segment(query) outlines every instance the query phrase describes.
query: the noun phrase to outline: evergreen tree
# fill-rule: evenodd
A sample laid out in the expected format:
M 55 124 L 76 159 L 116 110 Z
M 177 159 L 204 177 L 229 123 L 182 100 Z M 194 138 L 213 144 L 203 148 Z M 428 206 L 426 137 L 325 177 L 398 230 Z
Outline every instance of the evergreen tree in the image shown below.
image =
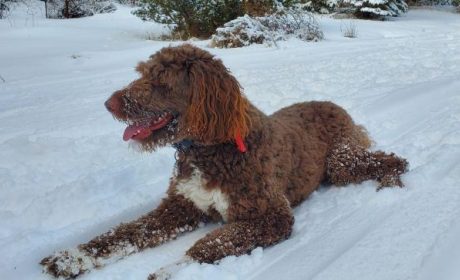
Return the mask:
M 408 11 L 408 6 L 404 0 L 344 0 L 344 3 L 350 4 L 356 8 L 355 13 L 357 17 L 364 18 L 383 18 L 389 16 L 395 17 L 400 15 Z
M 180 35 L 181 38 L 195 37 L 202 38 L 207 38 L 214 32 L 216 28 L 233 19 L 243 14 L 243 4 L 241 0 L 141 0 L 141 8 L 133 13 L 145 20 L 153 20 L 160 23 L 167 24 L 175 24 L 175 33 Z

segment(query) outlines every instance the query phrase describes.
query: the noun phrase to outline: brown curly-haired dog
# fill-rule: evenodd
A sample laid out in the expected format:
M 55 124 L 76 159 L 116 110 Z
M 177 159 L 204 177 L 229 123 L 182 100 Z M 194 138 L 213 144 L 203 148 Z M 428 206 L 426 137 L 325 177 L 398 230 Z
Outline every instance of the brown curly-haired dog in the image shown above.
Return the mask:
M 295 104 L 268 116 L 257 109 L 243 96 L 240 85 L 220 60 L 215 58 L 209 53 L 191 45 L 163 48 L 136 68 L 142 76 L 125 88 L 114 93 L 106 103 L 107 109 L 118 119 L 128 124 L 123 136 L 125 140 L 131 139 L 140 143 L 144 150 L 150 151 L 171 143 L 177 150 L 177 162 L 166 197 L 156 209 L 135 221 L 121 225 L 74 249 L 62 251 L 42 260 L 45 271 L 57 277 L 73 278 L 95 267 L 99 267 L 111 260 L 148 248 L 157 246 L 185 232 L 194 230 L 200 223 L 210 221 L 225 221 L 224 225 L 205 236 L 186 252 L 187 260 L 211 263 L 230 255 L 246 254 L 258 246 L 267 247 L 288 238 L 291 233 L 294 220 L 291 209 L 303 201 L 323 182 L 341 185 L 372 179 L 379 181 L 381 187 L 391 185 L 403 186 L 399 176 L 406 171 L 407 161 L 392 154 L 368 151 L 370 142 L 363 128 L 356 125 L 348 114 L 340 107 L 329 102 L 312 102 Z M 168 269 L 163 269 L 160 274 L 151 274 L 150 279 L 167 278 Z

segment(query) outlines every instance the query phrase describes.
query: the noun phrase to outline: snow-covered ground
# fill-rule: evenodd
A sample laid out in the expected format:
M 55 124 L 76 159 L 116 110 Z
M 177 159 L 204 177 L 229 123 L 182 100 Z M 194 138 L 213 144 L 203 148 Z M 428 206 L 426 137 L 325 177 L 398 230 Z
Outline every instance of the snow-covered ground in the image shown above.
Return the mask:
M 292 237 L 279 245 L 263 250 L 259 248 L 250 255 L 225 258 L 220 265 L 190 265 L 183 268 L 175 279 L 374 279 L 427 279 L 455 280 L 460 278 L 460 15 L 441 11 L 415 10 L 400 18 L 388 22 L 354 21 L 359 36 L 355 39 L 344 38 L 340 30 L 350 20 L 334 20 L 326 16 L 319 19 L 326 39 L 318 43 L 306 43 L 294 40 L 280 43 L 276 49 L 257 46 L 240 49 L 207 49 L 222 59 L 242 84 L 249 99 L 268 114 L 293 102 L 312 100 L 331 100 L 345 107 L 358 123 L 365 125 L 376 143 L 375 148 L 395 152 L 411 161 L 411 171 L 403 177 L 406 189 L 386 189 L 377 193 L 373 182 L 341 188 L 321 188 L 295 210 L 296 223 Z M 40 272 L 39 260 L 56 250 L 75 246 L 121 222 L 130 220 L 155 207 L 165 191 L 174 161 L 173 149 L 167 148 L 152 154 L 139 154 L 122 142 L 123 124 L 114 121 L 102 104 L 108 96 L 137 77 L 133 66 L 170 42 L 146 41 L 148 35 L 161 33 L 161 26 L 142 22 L 130 14 L 128 8 L 120 7 L 116 13 L 71 20 L 46 20 L 39 9 L 19 9 L 6 20 L 0 20 L 0 75 L 5 81 L 0 80 L 0 256 L 0 278 L 5 280 L 22 279 L 49 279 Z M 80 279 L 145 279 L 149 273 L 180 258 L 188 247 L 215 226 L 210 225 L 162 246 L 137 254 L 86 275 Z M 205 48 L 207 42 L 193 42 Z

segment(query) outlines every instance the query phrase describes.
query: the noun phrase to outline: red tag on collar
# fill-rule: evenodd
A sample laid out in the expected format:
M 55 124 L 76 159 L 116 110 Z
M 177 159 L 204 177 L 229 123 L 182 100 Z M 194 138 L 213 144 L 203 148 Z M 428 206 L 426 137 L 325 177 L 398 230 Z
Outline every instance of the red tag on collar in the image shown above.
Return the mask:
M 247 149 L 244 143 L 242 136 L 241 136 L 240 132 L 237 132 L 236 136 L 235 137 L 235 141 L 238 149 L 241 153 L 245 153 L 247 150 Z

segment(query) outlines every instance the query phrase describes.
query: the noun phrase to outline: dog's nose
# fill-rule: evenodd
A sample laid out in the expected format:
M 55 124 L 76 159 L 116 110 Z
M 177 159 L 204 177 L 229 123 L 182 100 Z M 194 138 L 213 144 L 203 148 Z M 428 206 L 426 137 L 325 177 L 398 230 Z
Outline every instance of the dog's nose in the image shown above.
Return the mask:
M 108 112 L 112 112 L 112 108 L 110 106 L 110 99 L 108 99 L 108 100 L 104 102 L 105 108 L 108 108 L 106 109 L 110 111 Z
M 110 111 L 108 112 L 113 112 L 112 105 L 111 103 L 110 105 L 110 99 L 106 99 L 108 100 L 104 102 L 105 108 L 108 108 L 106 109 Z
M 120 110 L 121 105 L 119 100 L 120 99 L 116 97 L 118 96 L 113 96 L 107 100 L 104 104 L 108 111 L 112 113 L 118 113 Z

